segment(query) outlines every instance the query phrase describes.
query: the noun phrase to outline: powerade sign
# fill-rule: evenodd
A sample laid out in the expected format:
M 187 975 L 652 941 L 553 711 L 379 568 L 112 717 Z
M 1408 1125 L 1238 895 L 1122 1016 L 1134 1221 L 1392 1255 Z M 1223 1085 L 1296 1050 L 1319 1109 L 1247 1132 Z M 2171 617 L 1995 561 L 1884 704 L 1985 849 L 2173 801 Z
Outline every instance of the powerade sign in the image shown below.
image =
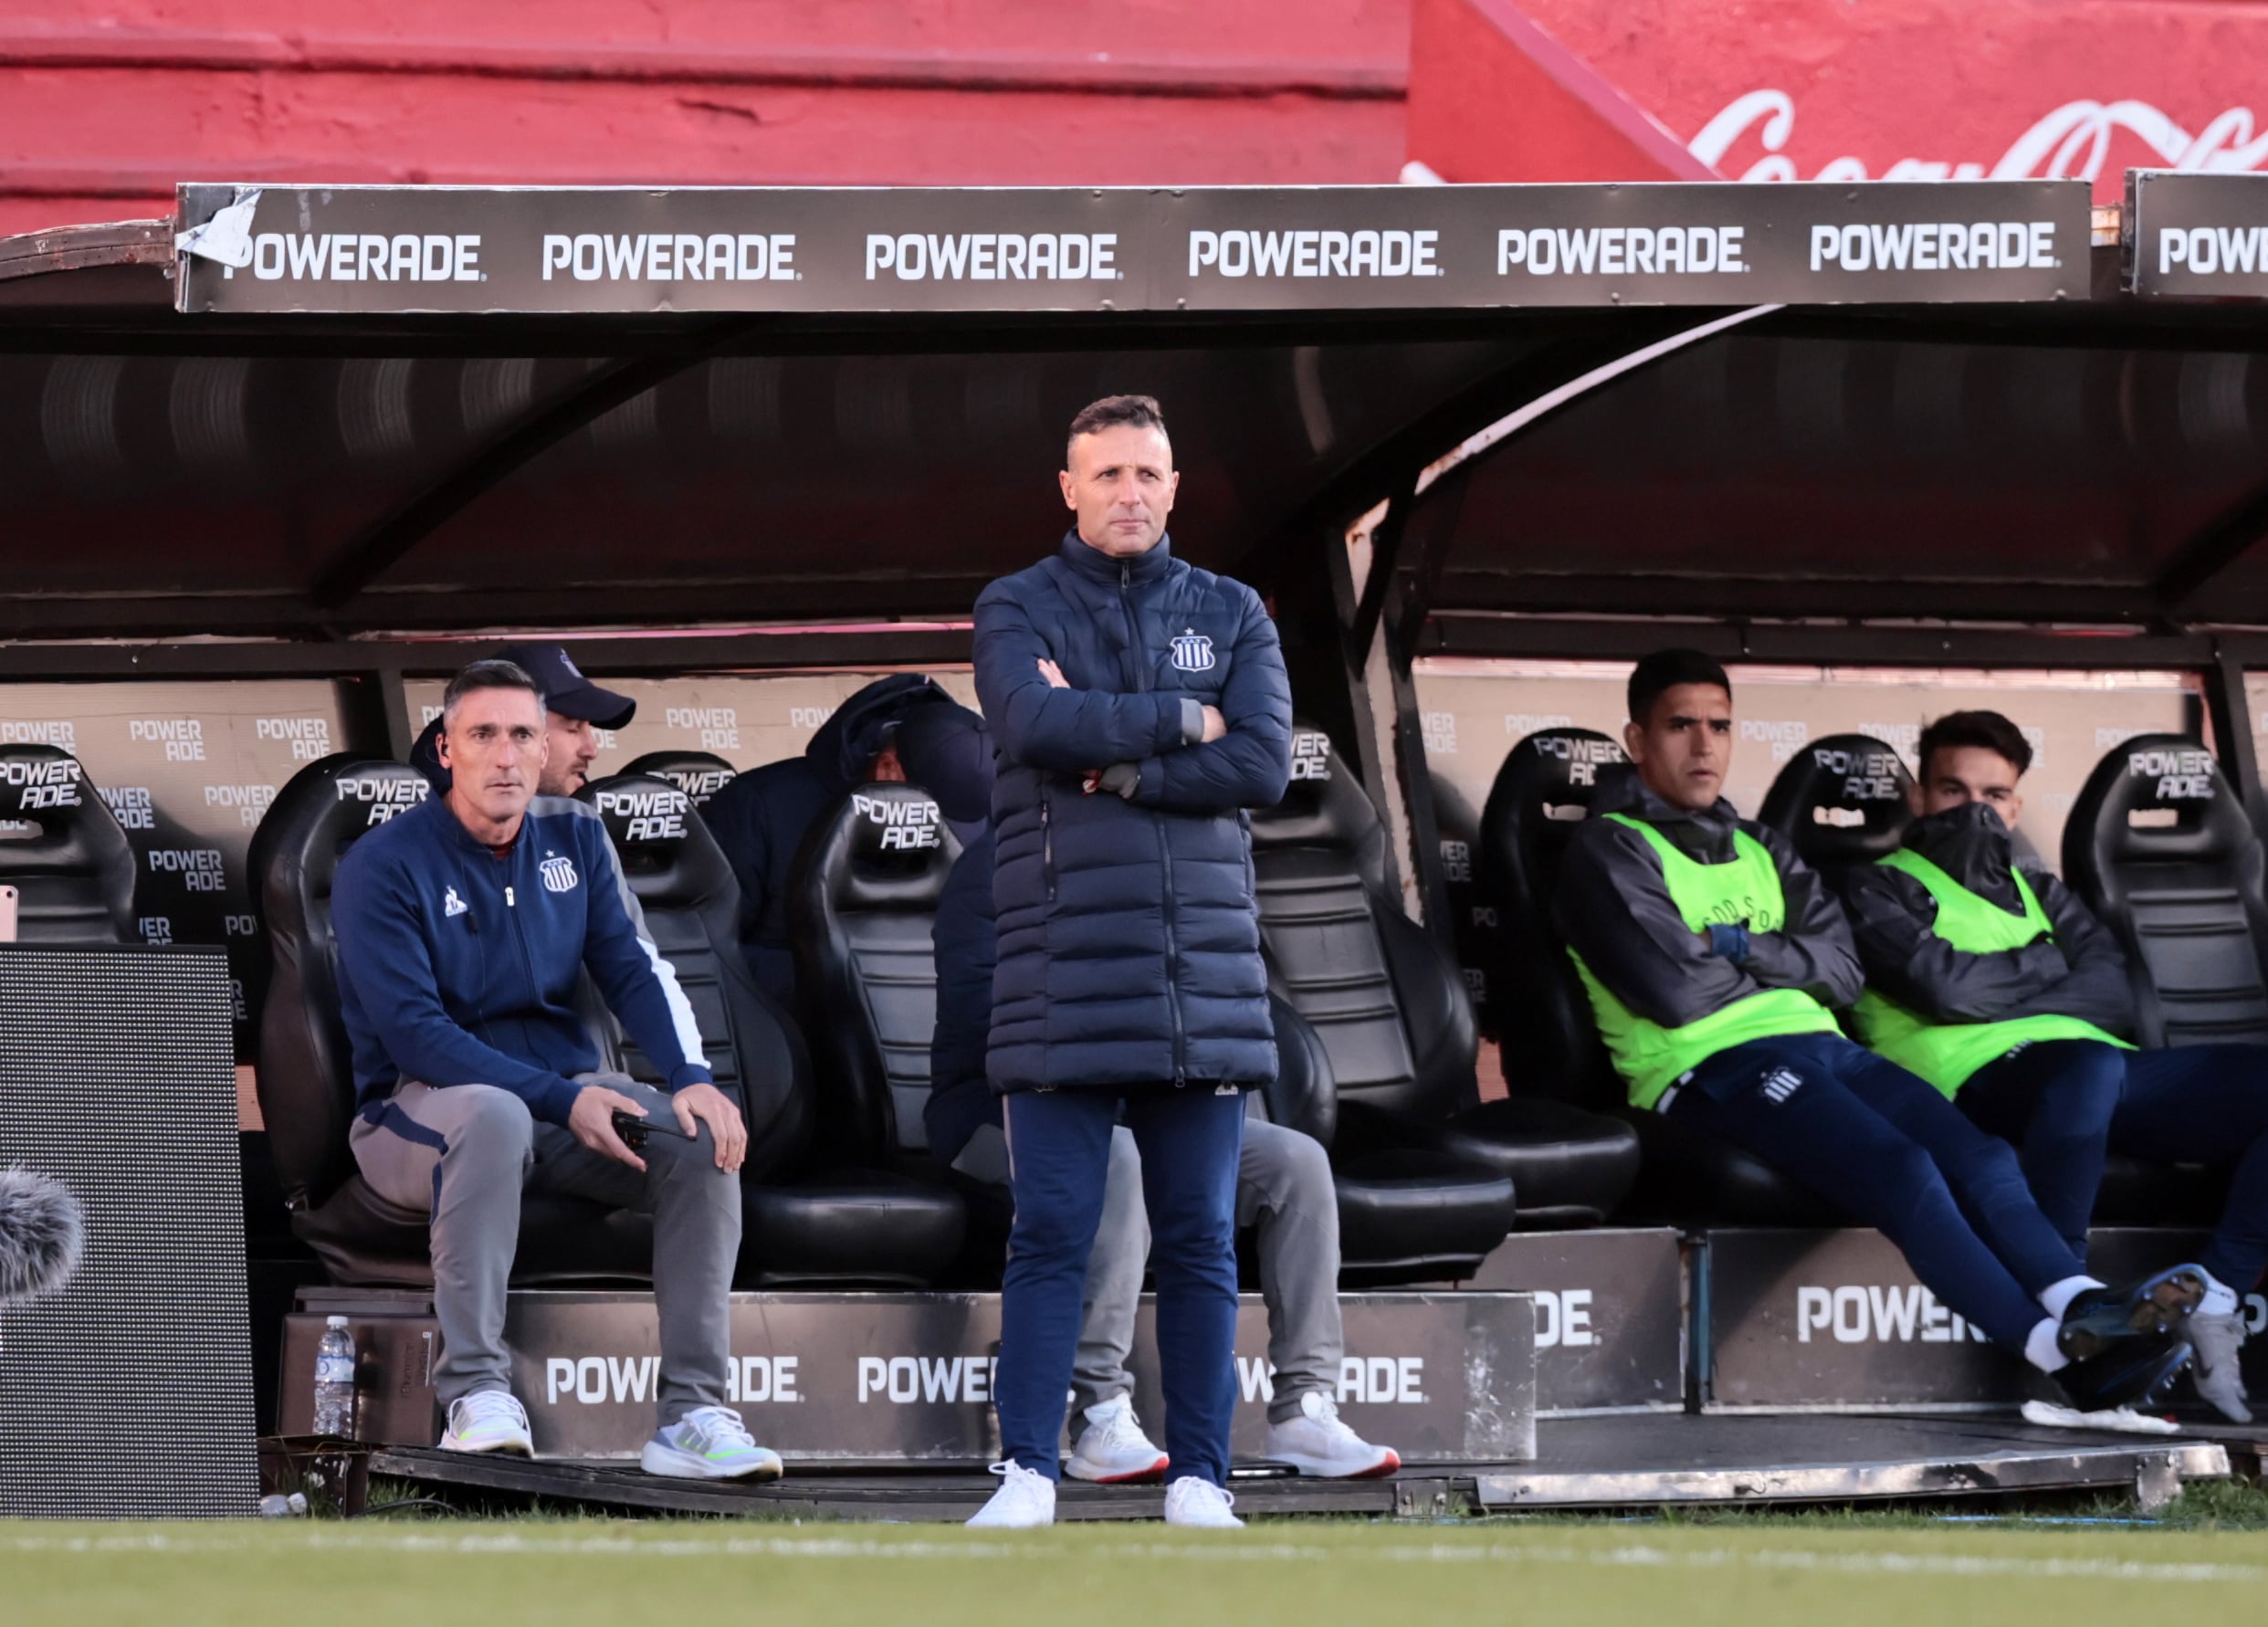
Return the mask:
M 2268 175 L 2129 172 L 2125 217 L 2128 287 L 2143 295 L 2268 298 Z
M 259 187 L 198 184 L 180 188 L 181 309 L 191 312 L 938 312 L 1407 310 L 1554 306 L 2044 300 L 2088 294 L 2089 188 L 2082 180 L 1959 183 L 1569 184 L 1446 187 L 967 189 Z

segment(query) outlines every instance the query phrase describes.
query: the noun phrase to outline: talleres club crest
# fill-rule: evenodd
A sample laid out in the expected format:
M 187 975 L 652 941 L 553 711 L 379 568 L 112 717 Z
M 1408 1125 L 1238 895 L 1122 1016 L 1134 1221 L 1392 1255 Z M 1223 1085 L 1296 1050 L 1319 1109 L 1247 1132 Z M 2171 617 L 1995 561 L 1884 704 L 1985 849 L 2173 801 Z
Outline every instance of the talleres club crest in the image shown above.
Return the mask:
M 1202 671 L 1212 669 L 1215 663 L 1213 642 L 1209 636 L 1195 634 L 1193 629 L 1185 629 L 1184 633 L 1171 640 L 1171 661 L 1176 669 L 1187 671 Z

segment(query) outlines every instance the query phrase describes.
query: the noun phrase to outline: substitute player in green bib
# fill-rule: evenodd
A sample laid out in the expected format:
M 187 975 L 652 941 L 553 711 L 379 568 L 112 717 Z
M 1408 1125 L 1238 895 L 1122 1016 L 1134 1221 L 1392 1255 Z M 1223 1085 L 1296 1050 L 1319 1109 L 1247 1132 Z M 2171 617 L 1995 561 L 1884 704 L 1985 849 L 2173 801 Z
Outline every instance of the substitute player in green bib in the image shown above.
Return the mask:
M 2205 1289 L 2197 1267 L 2178 1267 L 2115 1291 L 2091 1276 L 2032 1199 L 2007 1143 L 1980 1130 L 1920 1077 L 1843 1038 L 1833 1013 L 1858 999 L 1864 980 L 1846 921 L 1834 900 L 1778 834 L 1739 817 L 1719 793 L 1734 745 L 1731 686 L 1720 665 L 1702 652 L 1670 649 L 1640 661 L 1629 682 L 1628 766 L 1601 771 L 1590 819 L 1570 845 L 1553 908 L 1633 1105 L 1748 1151 L 1889 1238 L 1936 1296 L 2010 1350 L 2053 1375 L 2083 1412 L 2140 1401 L 2189 1359 L 2178 1330 Z
M 2014 1143 L 2034 1197 L 2074 1252 L 2082 1254 L 2107 1149 L 2156 1161 L 2217 1163 L 2233 1172 L 2227 1206 L 2201 1264 L 2209 1282 L 2184 1334 L 2196 1350 L 2191 1370 L 2199 1392 L 2231 1419 L 2250 1419 L 2237 1357 L 2245 1331 L 2238 1299 L 2268 1268 L 2268 1046 L 2235 1044 L 2137 1052 L 2123 1036 L 2134 1027 L 2132 995 L 2123 956 L 2109 934 L 2055 877 L 2018 868 L 2011 833 L 2023 804 L 2019 784 L 2032 751 L 2018 726 L 1995 711 L 1959 711 L 1935 720 L 1919 738 L 1920 779 L 1909 793 L 1916 816 L 1897 853 L 1840 878 L 1870 987 L 1853 1010 L 1859 1034 L 1871 1048 L 1930 1081 L 1979 1126 Z

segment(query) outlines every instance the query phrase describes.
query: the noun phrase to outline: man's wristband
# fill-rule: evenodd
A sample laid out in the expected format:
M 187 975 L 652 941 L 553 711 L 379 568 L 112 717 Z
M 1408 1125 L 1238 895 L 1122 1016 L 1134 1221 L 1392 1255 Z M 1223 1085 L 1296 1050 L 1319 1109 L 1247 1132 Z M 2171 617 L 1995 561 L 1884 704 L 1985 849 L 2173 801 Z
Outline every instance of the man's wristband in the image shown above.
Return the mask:
M 1746 961 L 1749 953 L 1748 935 L 1745 927 L 1738 924 L 1714 923 L 1707 929 L 1711 955 L 1738 965 Z

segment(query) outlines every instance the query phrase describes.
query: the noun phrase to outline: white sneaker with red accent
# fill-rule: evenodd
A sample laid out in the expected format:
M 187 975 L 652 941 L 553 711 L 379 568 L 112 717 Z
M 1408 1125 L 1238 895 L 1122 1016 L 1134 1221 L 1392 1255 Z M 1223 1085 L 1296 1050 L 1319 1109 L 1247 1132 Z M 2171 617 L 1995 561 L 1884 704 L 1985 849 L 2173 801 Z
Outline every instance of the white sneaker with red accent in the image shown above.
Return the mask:
M 1156 1481 L 1163 1477 L 1171 1464 L 1168 1455 L 1146 1436 L 1133 1411 L 1129 1398 L 1122 1394 L 1087 1409 L 1087 1422 L 1063 1471 L 1073 1478 L 1104 1485 Z
M 1399 1469 L 1402 1462 L 1394 1449 L 1367 1443 L 1339 1419 L 1335 1403 L 1326 1395 L 1310 1390 L 1300 1396 L 1300 1414 L 1269 1426 L 1265 1456 L 1292 1464 L 1303 1475 L 1333 1478 L 1370 1478 L 1390 1475 Z

